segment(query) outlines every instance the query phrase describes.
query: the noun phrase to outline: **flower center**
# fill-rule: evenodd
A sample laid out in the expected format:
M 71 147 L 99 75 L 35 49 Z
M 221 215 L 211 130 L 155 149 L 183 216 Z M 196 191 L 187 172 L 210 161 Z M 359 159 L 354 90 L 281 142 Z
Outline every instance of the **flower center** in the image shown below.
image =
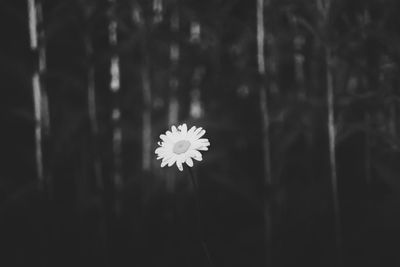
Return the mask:
M 176 154 L 181 154 L 186 152 L 189 148 L 191 144 L 189 141 L 185 140 L 181 140 L 177 142 L 176 142 L 173 147 L 173 152 Z

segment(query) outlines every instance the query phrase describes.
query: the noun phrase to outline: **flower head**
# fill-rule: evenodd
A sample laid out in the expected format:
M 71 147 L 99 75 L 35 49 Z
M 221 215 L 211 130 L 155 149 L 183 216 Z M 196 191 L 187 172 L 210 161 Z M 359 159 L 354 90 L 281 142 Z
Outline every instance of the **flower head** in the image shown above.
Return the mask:
M 183 163 L 186 163 L 190 167 L 194 166 L 192 158 L 198 161 L 202 161 L 202 154 L 198 151 L 207 151 L 210 144 L 209 139 L 201 138 L 205 133 L 206 131 L 200 127 L 198 128 L 194 126 L 188 130 L 186 123 L 177 127 L 172 125 L 171 131 L 167 130 L 165 134 L 160 135 L 161 142 L 158 142 L 159 147 L 155 150 L 155 154 L 157 154 L 157 159 L 162 159 L 161 167 L 168 165 L 169 167 L 176 163 L 179 170 L 183 172 Z

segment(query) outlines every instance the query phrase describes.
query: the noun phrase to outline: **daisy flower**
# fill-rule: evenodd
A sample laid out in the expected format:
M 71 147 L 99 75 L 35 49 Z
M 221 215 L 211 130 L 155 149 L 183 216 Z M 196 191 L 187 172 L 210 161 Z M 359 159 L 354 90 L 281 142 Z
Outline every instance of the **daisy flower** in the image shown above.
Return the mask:
M 210 144 L 209 139 L 201 138 L 205 133 L 206 131 L 200 127 L 198 128 L 194 126 L 188 130 L 186 123 L 177 127 L 172 125 L 171 131 L 167 130 L 165 134 L 160 135 L 161 142 L 158 142 L 159 147 L 155 150 L 155 154 L 157 154 L 157 160 L 162 159 L 161 167 L 165 167 L 167 165 L 170 167 L 176 163 L 179 170 L 183 172 L 183 163 L 186 163 L 189 167 L 193 166 L 193 159 L 200 161 L 202 160 L 202 154 L 198 151 L 207 151 Z

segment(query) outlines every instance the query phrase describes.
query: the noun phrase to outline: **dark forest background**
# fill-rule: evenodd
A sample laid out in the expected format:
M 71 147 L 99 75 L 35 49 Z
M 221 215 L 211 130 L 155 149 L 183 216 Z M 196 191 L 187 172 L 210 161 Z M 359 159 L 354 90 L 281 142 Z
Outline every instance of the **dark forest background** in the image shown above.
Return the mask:
M 400 266 L 400 151 L 399 126 L 400 2 L 396 0 L 116 0 L 25 0 L 0 0 L 0 7 L 0 111 L 0 224 L 0 266 L 208 266 L 196 229 L 195 193 L 187 171 L 179 172 L 176 167 L 161 169 L 154 154 L 159 135 L 173 125 L 184 123 L 204 127 L 212 146 L 192 168 L 200 184 L 202 227 L 215 266 Z

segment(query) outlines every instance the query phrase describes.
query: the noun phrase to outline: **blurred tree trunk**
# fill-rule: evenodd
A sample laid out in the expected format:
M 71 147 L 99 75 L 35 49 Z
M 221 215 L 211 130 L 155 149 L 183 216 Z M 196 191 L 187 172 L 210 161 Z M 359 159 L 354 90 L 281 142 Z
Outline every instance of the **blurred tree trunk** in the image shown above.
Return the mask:
M 160 23 L 162 22 L 163 18 L 163 1 L 161 0 L 153 0 L 153 13 L 154 11 L 153 21 L 155 24 Z
M 93 168 L 96 188 L 99 190 L 103 190 L 103 178 L 101 164 L 101 160 L 99 154 L 98 148 L 99 144 L 99 130 L 97 114 L 96 93 L 95 77 L 94 56 L 93 45 L 88 24 L 90 19 L 93 14 L 91 8 L 86 6 L 84 1 L 81 4 L 85 17 L 86 23 L 86 27 L 84 34 L 84 40 L 85 52 L 87 60 L 87 74 L 86 78 L 87 88 L 87 100 L 89 120 L 90 124 L 90 128 L 92 139 L 91 151 L 93 162 Z
M 38 183 L 40 189 L 45 190 L 51 195 L 52 188 L 49 170 L 46 168 L 45 160 L 44 145 L 50 136 L 50 120 L 49 111 L 48 94 L 44 83 L 46 72 L 46 56 L 45 35 L 43 21 L 42 4 L 40 0 L 27 0 L 28 11 L 30 42 L 30 47 L 34 56 L 34 68 L 32 76 L 32 86 L 34 106 L 35 122 L 35 154 Z
M 204 111 L 203 110 L 201 99 L 201 83 L 204 73 L 204 67 L 200 66 L 199 66 L 195 68 L 192 79 L 192 89 L 190 95 L 190 117 L 194 119 L 200 119 L 203 115 Z
M 141 75 L 142 85 L 142 91 L 144 108 L 142 116 L 142 170 L 146 172 L 150 171 L 152 166 L 151 162 L 152 134 L 152 121 L 151 117 L 152 103 L 151 82 L 150 65 L 150 57 L 149 52 L 147 48 L 148 44 L 147 41 L 148 39 L 147 34 L 149 30 L 146 26 L 144 19 L 138 16 L 137 23 L 141 31 L 142 38 L 141 39 L 141 47 L 143 60 L 142 61 Z M 162 22 L 163 18 L 163 4 L 162 0 L 153 0 L 153 24 L 158 24 Z
M 176 2 L 173 2 L 175 6 L 172 12 L 170 20 L 170 28 L 172 39 L 170 45 L 170 76 L 169 83 L 170 89 L 169 93 L 168 116 L 168 124 L 169 126 L 177 124 L 179 119 L 179 109 L 178 92 L 179 88 L 178 67 L 180 55 L 179 36 L 180 21 L 178 7 Z M 167 182 L 166 186 L 168 192 L 173 193 L 175 190 L 175 177 L 172 173 L 168 172 L 167 175 Z
M 392 94 L 389 109 L 389 133 L 391 137 L 393 140 L 397 140 L 398 136 L 398 129 L 397 131 L 398 126 L 397 110 L 397 101 L 393 99 L 394 98 Z M 391 92 L 392 93 L 393 95 L 393 92 Z
M 267 52 L 268 52 L 267 55 L 266 70 L 268 78 L 267 77 L 268 83 L 268 90 L 269 94 L 277 96 L 279 93 L 279 89 L 277 81 L 278 63 L 278 49 L 276 36 L 271 32 L 268 32 L 265 36 Z M 270 3 L 269 0 L 266 1 L 267 7 Z
M 398 99 L 394 86 L 395 78 L 396 80 L 395 64 L 388 55 L 381 55 L 379 65 L 380 65 L 379 74 L 379 86 L 385 93 L 387 95 L 385 104 L 386 104 L 383 112 L 386 114 L 384 123 L 387 136 L 389 137 L 388 140 L 392 149 L 397 149 L 398 131 L 398 109 L 397 105 Z
M 298 99 L 301 101 L 305 101 L 307 96 L 306 88 L 305 87 L 305 77 L 304 64 L 305 58 L 303 48 L 304 50 L 305 41 L 305 37 L 299 32 L 297 32 L 293 39 L 294 53 L 294 64 L 295 78 L 296 84 L 298 88 Z
M 365 136 L 365 181 L 367 186 L 370 186 L 372 181 L 372 155 L 371 151 L 372 139 L 372 132 L 371 113 L 367 106 L 364 114 Z M 367 8 L 365 8 L 363 13 L 359 16 L 359 20 L 361 24 L 362 30 L 362 37 L 364 42 L 368 42 L 368 28 L 371 22 L 371 17 L 369 12 Z M 378 75 L 367 72 L 365 78 L 366 83 L 365 85 L 366 93 L 372 92 L 376 84 L 376 78 L 379 74 Z M 374 68 L 375 57 L 375 53 L 369 53 L 368 49 L 366 49 L 367 54 L 366 57 L 367 59 L 365 68 L 370 70 Z M 371 45 L 369 41 L 369 45 L 367 43 L 367 48 Z
M 119 106 L 120 80 L 120 59 L 117 51 L 118 41 L 117 31 L 118 27 L 116 16 L 116 0 L 109 0 L 110 4 L 110 18 L 108 28 L 109 40 L 109 44 L 112 51 L 110 66 L 110 89 L 112 96 L 113 105 L 112 110 L 112 123 L 113 127 L 112 132 L 112 141 L 113 163 L 113 170 L 112 181 L 115 192 L 115 211 L 118 215 L 120 211 L 120 202 L 119 198 L 123 185 L 121 165 L 122 163 L 121 147 L 122 143 L 122 131 L 120 123 L 121 112 Z
M 171 125 L 178 123 L 179 111 L 179 103 L 177 98 L 179 86 L 179 80 L 177 76 L 179 59 L 180 55 L 180 49 L 178 39 L 179 30 L 179 26 L 180 22 L 178 10 L 179 9 L 175 8 L 171 16 L 170 23 L 170 27 L 172 35 L 172 40 L 170 44 L 170 60 L 171 64 L 170 69 L 170 82 L 169 80 L 170 90 L 169 108 L 168 115 L 168 124 Z
M 371 173 L 372 169 L 372 165 L 371 144 L 371 137 L 372 139 L 371 132 L 371 116 L 368 110 L 365 113 L 364 117 L 365 131 L 365 179 L 367 186 L 371 185 L 372 179 L 372 175 Z
M 392 147 L 396 147 L 395 143 L 398 138 L 398 124 L 397 105 L 398 99 L 396 99 L 396 92 L 394 88 L 393 82 L 395 79 L 396 75 L 393 69 L 393 64 L 390 59 L 386 56 L 383 63 L 383 66 L 389 66 L 382 68 L 383 76 L 383 85 L 387 91 L 389 96 L 388 111 L 388 130 L 390 138 L 393 140 Z
M 335 146 L 336 146 L 335 136 L 336 136 L 335 122 L 334 103 L 334 94 L 333 73 L 334 65 L 332 52 L 332 48 L 326 48 L 326 68 L 327 66 L 326 75 L 327 98 L 328 108 L 328 123 L 329 145 L 329 154 L 330 168 L 331 174 L 330 174 L 332 189 L 333 203 L 335 223 L 335 234 L 338 266 L 342 266 L 342 237 L 341 214 L 339 202 L 338 187 L 337 175 L 336 152 Z
M 260 94 L 260 108 L 262 121 L 263 151 L 264 161 L 263 159 L 264 169 L 264 183 L 265 187 L 264 198 L 264 219 L 266 251 L 266 266 L 271 266 L 272 262 L 272 215 L 271 204 L 267 195 L 267 190 L 273 185 L 271 166 L 271 161 L 270 156 L 271 152 L 270 143 L 270 120 L 268 108 L 268 102 L 267 91 L 264 84 L 266 80 L 266 71 L 264 55 L 265 36 L 264 21 L 264 0 L 257 0 L 257 51 L 258 73 L 261 77 Z M 267 5 L 270 4 L 268 0 Z
M 341 214 L 339 202 L 337 174 L 336 157 L 336 148 L 335 150 L 336 142 L 335 114 L 334 105 L 334 79 L 333 77 L 335 69 L 335 62 L 333 50 L 329 41 L 324 48 L 324 56 L 326 64 L 326 89 L 328 112 L 328 124 L 329 146 L 330 177 L 331 181 L 333 202 L 334 216 L 335 237 L 337 257 L 337 266 L 343 266 L 342 251 L 342 237 Z M 321 18 L 319 33 L 328 32 L 329 18 L 329 14 L 332 6 L 331 0 L 317 0 L 317 7 Z
M 123 185 L 121 163 L 122 165 L 122 130 L 120 124 L 121 111 L 119 105 L 120 83 L 120 60 L 117 49 L 118 47 L 118 27 L 116 11 L 117 5 L 117 0 L 108 0 L 107 12 L 108 16 L 108 44 L 111 51 L 110 66 L 109 72 L 110 76 L 109 86 L 111 101 L 111 134 L 112 138 L 111 143 L 111 157 L 112 161 L 110 174 L 103 177 L 104 188 L 103 192 L 104 222 L 104 241 L 106 249 L 106 265 L 110 266 L 116 261 L 117 247 L 117 222 L 121 212 L 121 193 Z
M 142 170 L 146 172 L 151 171 L 151 154 L 152 140 L 151 117 L 151 106 L 152 104 L 150 74 L 149 65 L 148 52 L 146 48 L 146 43 L 147 42 L 143 41 L 142 53 L 143 53 L 144 60 L 141 71 L 142 86 L 143 96 L 144 109 L 142 117 L 142 162 Z
M 203 115 L 204 111 L 203 110 L 201 99 L 201 84 L 205 71 L 204 67 L 200 65 L 200 66 L 195 67 L 194 72 L 192 78 L 192 88 L 190 94 L 190 108 L 189 112 L 191 118 L 196 119 L 200 119 Z M 192 21 L 190 27 L 190 40 L 197 48 L 201 41 L 200 37 L 201 35 L 201 27 L 200 23 L 196 21 Z

